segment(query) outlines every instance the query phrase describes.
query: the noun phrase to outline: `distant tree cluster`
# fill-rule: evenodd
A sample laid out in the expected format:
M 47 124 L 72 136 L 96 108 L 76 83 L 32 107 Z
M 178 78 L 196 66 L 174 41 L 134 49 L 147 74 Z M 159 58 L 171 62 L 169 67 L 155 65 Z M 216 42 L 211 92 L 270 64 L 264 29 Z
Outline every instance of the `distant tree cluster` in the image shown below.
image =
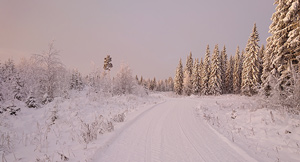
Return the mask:
M 276 10 L 272 17 L 272 23 L 270 29 L 271 36 L 267 40 L 267 47 L 259 46 L 259 35 L 255 24 L 248 40 L 245 50 L 240 51 L 238 46 L 234 57 L 227 58 L 225 45 L 220 54 L 218 45 L 216 44 L 211 57 L 208 45 L 207 47 L 204 61 L 197 59 L 194 60 L 194 66 L 190 66 L 193 64 L 192 54 L 189 55 L 184 70 L 180 59 L 174 78 L 174 92 L 179 95 L 218 95 L 231 93 L 252 96 L 258 94 L 271 98 L 284 106 L 300 110 L 299 102 L 300 100 L 300 81 L 299 74 L 300 70 L 299 66 L 300 52 L 300 9 L 299 0 L 276 0 L 274 5 L 277 5 Z
M 181 58 L 177 67 L 174 79 L 174 92 L 179 95 L 188 95 L 188 96 L 192 94 L 197 95 L 218 95 L 232 93 L 240 93 L 241 89 L 241 82 L 242 70 L 240 53 L 238 48 L 235 57 L 230 57 L 228 61 L 227 56 L 226 49 L 225 45 L 220 53 L 218 45 L 215 45 L 212 57 L 210 55 L 210 49 L 209 45 L 207 45 L 205 57 L 204 62 L 202 57 L 199 62 L 199 58 L 193 59 L 191 52 L 188 56 L 185 67 L 183 69 L 182 62 Z
M 162 92 L 173 91 L 173 78 L 171 77 L 167 78 L 169 79 L 161 80 L 156 80 L 155 76 L 153 79 L 144 79 L 141 75 L 140 79 L 136 74 L 136 80 L 138 83 L 138 84 L 142 86 L 146 89 L 152 91 L 157 91 Z

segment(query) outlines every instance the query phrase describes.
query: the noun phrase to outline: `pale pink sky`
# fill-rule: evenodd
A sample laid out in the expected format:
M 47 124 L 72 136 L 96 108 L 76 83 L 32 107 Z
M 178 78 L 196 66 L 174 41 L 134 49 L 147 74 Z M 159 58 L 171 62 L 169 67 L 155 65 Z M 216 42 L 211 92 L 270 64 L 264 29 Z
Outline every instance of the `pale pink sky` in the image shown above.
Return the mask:
M 91 61 L 99 67 L 103 67 L 103 59 L 108 54 L 112 55 L 114 65 L 113 73 L 118 70 L 119 65 L 122 61 L 128 63 L 133 70 L 134 75 L 163 79 L 174 75 L 179 58 L 183 58 L 185 63 L 186 56 L 191 50 L 195 59 L 204 56 L 206 45 L 209 44 L 212 50 L 215 44 L 219 44 L 220 49 L 226 44 L 228 54 L 234 54 L 237 45 L 244 48 L 254 23 L 256 21 L 261 41 L 259 42 L 265 44 L 272 14 L 276 10 L 272 0 L 216 0 L 212 1 L 206 0 L 114 0 L 91 0 L 87 1 L 79 0 L 50 0 L 46 1 L 36 0 L 0 0 L 0 61 L 3 62 L 9 58 L 14 59 L 17 63 L 21 57 L 29 58 L 32 53 L 40 53 L 47 48 L 48 43 L 55 39 L 55 47 L 60 50 L 60 58 L 68 68 L 78 68 L 82 73 L 87 74 L 92 70 Z

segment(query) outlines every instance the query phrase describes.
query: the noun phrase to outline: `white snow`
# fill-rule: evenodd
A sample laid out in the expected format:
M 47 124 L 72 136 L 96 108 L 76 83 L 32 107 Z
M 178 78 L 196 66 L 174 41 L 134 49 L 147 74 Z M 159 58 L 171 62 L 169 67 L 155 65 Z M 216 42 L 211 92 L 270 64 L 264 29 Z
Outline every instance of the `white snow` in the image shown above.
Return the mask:
M 5 161 L 100 161 L 120 161 L 124 162 L 129 161 L 214 161 L 291 161 L 300 161 L 300 117 L 275 108 L 263 100 L 253 97 L 247 97 L 235 95 L 178 97 L 168 93 L 162 94 L 152 94 L 148 96 L 140 97 L 132 95 L 109 97 L 88 94 L 84 92 L 72 94 L 69 99 L 57 98 L 43 108 L 35 109 L 26 108 L 22 103 L 15 103 L 21 110 L 16 117 L 8 114 L 0 114 L 0 160 Z

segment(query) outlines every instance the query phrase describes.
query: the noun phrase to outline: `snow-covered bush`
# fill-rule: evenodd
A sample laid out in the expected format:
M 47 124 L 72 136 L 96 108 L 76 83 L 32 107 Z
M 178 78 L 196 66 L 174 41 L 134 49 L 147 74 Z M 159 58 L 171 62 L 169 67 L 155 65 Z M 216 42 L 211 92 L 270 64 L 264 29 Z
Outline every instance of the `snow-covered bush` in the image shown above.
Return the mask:
M 37 108 L 38 106 L 38 105 L 35 98 L 33 97 L 28 97 L 26 101 L 25 102 L 28 108 Z

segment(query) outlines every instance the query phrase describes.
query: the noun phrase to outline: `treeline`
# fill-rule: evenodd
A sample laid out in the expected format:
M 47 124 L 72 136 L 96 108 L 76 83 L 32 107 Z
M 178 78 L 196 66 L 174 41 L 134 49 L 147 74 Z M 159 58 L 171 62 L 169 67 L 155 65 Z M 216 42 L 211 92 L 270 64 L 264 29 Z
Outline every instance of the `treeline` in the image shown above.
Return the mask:
M 240 52 L 239 46 L 237 47 L 235 55 L 228 58 L 225 45 L 220 53 L 218 45 L 215 45 L 212 55 L 211 54 L 209 45 L 207 45 L 205 58 L 197 59 L 193 60 L 191 52 L 187 58 L 185 68 L 183 67 L 181 58 L 180 60 L 176 72 L 174 80 L 174 89 L 177 94 L 182 95 L 210 95 L 233 94 L 242 94 L 250 96 L 257 94 L 261 86 L 262 82 L 261 77 L 263 73 L 263 60 L 265 49 L 263 45 L 260 48 L 258 44 L 259 39 L 256 24 L 254 24 L 253 30 L 248 41 L 245 51 Z
M 68 98 L 73 91 L 81 91 L 85 89 L 88 95 L 108 96 L 128 94 L 145 95 L 146 93 L 143 87 L 138 85 L 132 74 L 132 72 L 128 65 L 122 65 L 115 77 L 111 78 L 109 72 L 112 67 L 111 58 L 109 55 L 104 59 L 104 68 L 95 68 L 88 76 L 82 76 L 78 70 L 68 70 L 60 60 L 58 57 L 59 51 L 55 49 L 53 43 L 51 43 L 48 50 L 43 52 L 42 54 L 36 54 L 28 59 L 23 58 L 19 64 L 15 64 L 13 60 L 9 59 L 2 64 L 0 62 L 0 113 L 8 109 L 6 107 L 14 107 L 15 99 L 26 103 L 29 108 L 35 108 L 50 102 L 56 97 Z
M 216 44 L 211 57 L 209 45 L 207 48 L 204 60 L 202 58 L 193 60 L 191 53 L 188 58 L 184 69 L 180 58 L 174 79 L 174 91 L 180 95 L 218 95 L 231 93 L 252 96 L 258 94 L 269 98 L 274 102 L 288 108 L 300 110 L 299 102 L 300 98 L 299 62 L 300 58 L 300 9 L 299 0 L 283 0 L 281 1 L 275 1 L 276 10 L 271 19 L 273 21 L 270 27 L 270 31 L 271 36 L 267 39 L 267 43 L 266 47 L 258 45 L 259 35 L 255 24 L 248 40 L 245 50 L 240 51 L 238 46 L 234 57 L 227 58 L 225 45 L 220 53 L 219 48 Z
M 137 80 L 138 84 L 142 86 L 146 89 L 152 91 L 158 91 L 162 92 L 173 91 L 174 87 L 174 84 L 172 76 L 167 79 L 163 80 L 159 80 L 157 81 L 155 77 L 152 79 L 145 79 L 141 76 L 139 79 L 137 75 L 136 77 L 136 82 Z

